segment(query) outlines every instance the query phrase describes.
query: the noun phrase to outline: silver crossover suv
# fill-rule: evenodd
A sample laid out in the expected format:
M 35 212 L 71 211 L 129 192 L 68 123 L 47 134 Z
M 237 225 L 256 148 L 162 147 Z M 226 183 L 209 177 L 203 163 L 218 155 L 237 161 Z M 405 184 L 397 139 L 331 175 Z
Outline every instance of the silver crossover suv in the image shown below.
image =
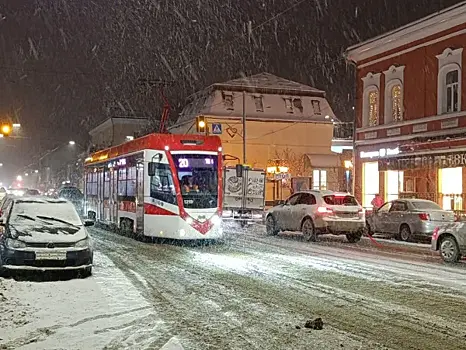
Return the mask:
M 265 216 L 267 233 L 269 235 L 275 235 L 282 231 L 302 231 L 304 238 L 308 241 L 315 241 L 318 234 L 325 234 L 327 233 L 339 235 L 344 233 L 350 242 L 354 243 L 360 240 L 365 228 L 365 215 L 362 207 L 353 196 L 347 193 L 328 191 L 309 190 L 309 191 L 295 193 L 291 196 L 283 203 L 269 209 Z
M 433 233 L 431 241 L 431 248 L 435 251 L 439 251 L 442 258 L 445 262 L 452 263 L 458 262 L 462 256 L 466 255 L 466 222 L 458 222 L 437 227 Z

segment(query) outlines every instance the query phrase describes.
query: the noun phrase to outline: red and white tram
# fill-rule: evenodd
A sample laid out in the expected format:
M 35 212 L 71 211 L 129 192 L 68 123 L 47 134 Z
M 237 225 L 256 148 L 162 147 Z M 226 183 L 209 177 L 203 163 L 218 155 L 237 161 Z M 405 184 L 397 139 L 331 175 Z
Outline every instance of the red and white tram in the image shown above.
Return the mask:
M 222 237 L 221 219 L 222 215 L 222 157 L 221 140 L 218 136 L 151 134 L 114 147 L 97 152 L 85 160 L 85 212 L 88 216 L 100 222 L 118 227 L 122 230 L 141 234 L 145 236 L 179 239 L 213 239 Z

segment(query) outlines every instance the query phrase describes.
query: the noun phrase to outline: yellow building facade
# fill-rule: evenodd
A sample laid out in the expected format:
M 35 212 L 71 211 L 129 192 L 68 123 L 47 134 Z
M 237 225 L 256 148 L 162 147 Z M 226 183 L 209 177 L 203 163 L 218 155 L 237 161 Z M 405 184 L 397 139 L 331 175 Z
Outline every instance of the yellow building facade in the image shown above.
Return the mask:
M 225 157 L 225 165 L 246 164 L 254 168 L 269 169 L 269 179 L 266 189 L 266 203 L 272 206 L 276 201 L 287 198 L 294 190 L 307 188 L 324 189 L 339 189 L 344 181 L 341 177 L 342 161 L 340 155 L 331 152 L 335 117 L 322 91 L 265 73 L 255 76 L 243 78 L 220 84 L 215 84 L 203 91 L 192 96 L 175 124 L 168 130 L 172 133 L 181 134 L 197 133 L 196 124 L 196 117 L 203 115 L 207 125 L 206 133 L 217 135 L 221 138 Z M 243 159 L 243 134 L 246 141 L 246 159 Z M 282 174 L 272 173 L 272 167 Z M 243 129 L 245 119 L 245 134 Z

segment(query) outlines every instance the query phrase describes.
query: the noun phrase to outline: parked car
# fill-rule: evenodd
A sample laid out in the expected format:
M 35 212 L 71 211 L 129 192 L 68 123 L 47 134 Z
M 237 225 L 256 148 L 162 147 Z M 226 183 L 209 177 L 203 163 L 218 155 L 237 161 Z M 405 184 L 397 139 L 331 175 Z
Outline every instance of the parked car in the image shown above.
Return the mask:
M 72 203 L 65 200 L 37 196 L 25 197 L 17 197 L 9 196 L 3 204 L 0 220 L 0 273 L 10 270 L 79 270 L 84 275 L 90 275 L 92 271 L 93 259 L 93 251 L 90 237 L 86 226 L 93 225 L 92 221 L 82 222 Z
M 84 196 L 82 192 L 76 187 L 70 186 L 66 186 L 61 188 L 60 188 L 57 194 L 59 198 L 67 200 L 73 203 L 75 207 L 79 214 L 79 215 L 83 215 L 84 205 Z
M 367 230 L 369 234 L 380 233 L 393 235 L 398 239 L 404 241 L 411 241 L 417 238 L 430 238 L 435 228 L 442 225 L 455 222 L 456 218 L 453 212 L 444 210 L 436 203 L 428 200 L 416 199 L 399 199 L 386 203 L 370 215 L 366 215 L 367 225 Z
M 349 242 L 355 243 L 360 240 L 365 228 L 365 217 L 363 209 L 354 197 L 350 194 L 330 191 L 321 191 L 311 190 L 296 193 L 291 196 L 283 203 L 273 207 L 266 212 L 266 226 L 267 234 L 271 235 L 275 235 L 282 231 L 301 231 L 307 241 L 316 241 L 317 235 L 328 233 L 338 235 L 345 234 Z
M 466 223 L 462 222 L 458 222 L 434 229 L 434 232 L 432 236 L 431 245 L 432 250 L 439 251 L 442 258 L 445 262 L 452 263 L 458 262 L 462 256 L 466 255 Z

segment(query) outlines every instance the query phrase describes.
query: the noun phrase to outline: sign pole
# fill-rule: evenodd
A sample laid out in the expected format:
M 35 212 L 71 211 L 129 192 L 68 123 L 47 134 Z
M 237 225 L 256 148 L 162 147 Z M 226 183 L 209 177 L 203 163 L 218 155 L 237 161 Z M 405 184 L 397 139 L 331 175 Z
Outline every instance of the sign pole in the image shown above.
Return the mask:
M 245 91 L 243 91 L 242 96 L 243 101 L 242 102 L 242 116 L 243 134 L 243 164 L 247 164 L 246 151 L 246 95 Z

